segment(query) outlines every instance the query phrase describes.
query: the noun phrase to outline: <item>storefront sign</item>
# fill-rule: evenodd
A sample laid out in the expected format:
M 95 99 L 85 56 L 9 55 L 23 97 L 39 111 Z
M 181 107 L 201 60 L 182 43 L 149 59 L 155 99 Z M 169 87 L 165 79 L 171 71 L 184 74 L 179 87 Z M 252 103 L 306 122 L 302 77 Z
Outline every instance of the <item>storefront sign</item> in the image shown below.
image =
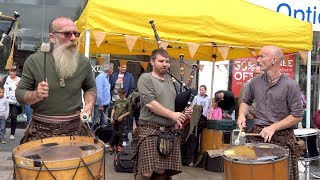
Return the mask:
M 232 81 L 232 91 L 237 98 L 239 95 L 240 90 L 243 84 L 244 83 L 253 77 L 253 72 L 256 65 L 256 58 L 252 57 L 253 58 L 245 58 L 237 59 L 233 60 Z M 288 59 L 286 57 L 281 63 L 281 72 L 292 78 L 294 78 L 294 55 L 290 55 Z
M 265 0 L 246 0 L 246 1 L 269 9 L 286 15 L 291 17 L 305 21 L 310 21 L 313 25 L 313 30 L 316 31 L 320 31 L 320 1 L 318 0 Z

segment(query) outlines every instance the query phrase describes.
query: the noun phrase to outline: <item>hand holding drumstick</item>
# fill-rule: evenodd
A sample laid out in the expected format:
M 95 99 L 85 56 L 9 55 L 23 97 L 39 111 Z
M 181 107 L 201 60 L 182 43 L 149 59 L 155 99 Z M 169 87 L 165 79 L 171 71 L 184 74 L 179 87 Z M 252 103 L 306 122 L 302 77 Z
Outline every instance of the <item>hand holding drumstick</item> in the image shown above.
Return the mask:
M 240 139 L 239 141 L 240 137 L 251 136 L 260 136 L 260 137 L 263 135 L 256 133 L 250 133 L 242 132 L 242 128 L 241 127 L 237 138 L 235 141 L 235 145 L 239 145 L 240 143 Z
M 240 143 L 240 139 L 239 141 L 242 131 L 242 127 L 240 127 L 240 130 L 237 138 L 234 143 L 236 144 L 234 145 L 239 145 Z

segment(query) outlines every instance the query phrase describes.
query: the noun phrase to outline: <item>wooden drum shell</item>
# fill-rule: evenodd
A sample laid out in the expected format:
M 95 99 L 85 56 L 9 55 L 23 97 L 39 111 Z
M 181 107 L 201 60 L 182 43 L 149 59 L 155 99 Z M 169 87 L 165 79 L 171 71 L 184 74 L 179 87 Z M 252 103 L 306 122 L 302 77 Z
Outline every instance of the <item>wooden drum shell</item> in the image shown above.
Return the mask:
M 248 143 L 244 145 L 230 147 L 224 150 L 223 154 L 224 172 L 224 179 L 227 180 L 289 180 L 288 154 L 287 150 L 278 145 L 263 143 L 254 144 Z M 257 159 L 239 159 L 239 157 L 251 157 L 253 151 L 252 149 L 258 148 L 263 147 L 261 151 L 261 148 L 258 156 L 258 154 L 255 155 Z M 235 157 L 230 156 L 230 154 L 233 150 Z M 250 149 L 250 152 L 243 149 L 243 147 Z
M 224 179 L 227 180 L 286 180 L 289 178 L 288 173 L 288 159 L 284 159 L 280 161 L 273 163 L 272 162 L 264 164 L 243 164 L 235 162 L 228 161 L 224 158 Z
M 230 145 L 230 143 L 226 144 L 224 142 L 224 133 L 228 133 L 232 134 L 228 131 L 225 131 L 209 129 L 204 129 L 201 134 L 200 152 L 203 153 L 207 151 L 205 150 L 217 150 L 223 148 L 229 147 Z M 227 140 L 227 142 L 231 142 L 231 136 L 228 136 L 230 139 Z

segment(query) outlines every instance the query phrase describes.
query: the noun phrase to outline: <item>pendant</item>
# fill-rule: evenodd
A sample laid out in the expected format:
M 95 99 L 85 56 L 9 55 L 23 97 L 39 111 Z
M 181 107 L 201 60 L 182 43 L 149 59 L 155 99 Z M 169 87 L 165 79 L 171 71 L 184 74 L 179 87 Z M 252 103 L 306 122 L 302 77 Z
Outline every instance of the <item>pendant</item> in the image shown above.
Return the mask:
M 63 78 L 60 78 L 60 87 L 65 87 L 65 82 Z

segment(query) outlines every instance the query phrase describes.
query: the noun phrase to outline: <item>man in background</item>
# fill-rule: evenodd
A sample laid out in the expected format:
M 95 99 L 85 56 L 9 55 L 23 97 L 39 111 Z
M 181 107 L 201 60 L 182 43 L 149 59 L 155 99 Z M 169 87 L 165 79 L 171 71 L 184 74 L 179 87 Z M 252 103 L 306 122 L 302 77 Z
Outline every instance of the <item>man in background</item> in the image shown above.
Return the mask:
M 94 112 L 94 118 L 92 125 L 92 129 L 95 129 L 95 127 L 98 123 L 100 127 L 101 126 L 105 125 L 107 122 L 108 116 L 108 112 L 110 107 L 111 97 L 111 92 L 110 94 L 111 86 L 109 80 L 109 78 L 113 72 L 113 65 L 111 62 L 110 64 L 106 64 L 102 66 L 102 71 L 96 78 L 97 95 L 97 99 L 95 103 Z

